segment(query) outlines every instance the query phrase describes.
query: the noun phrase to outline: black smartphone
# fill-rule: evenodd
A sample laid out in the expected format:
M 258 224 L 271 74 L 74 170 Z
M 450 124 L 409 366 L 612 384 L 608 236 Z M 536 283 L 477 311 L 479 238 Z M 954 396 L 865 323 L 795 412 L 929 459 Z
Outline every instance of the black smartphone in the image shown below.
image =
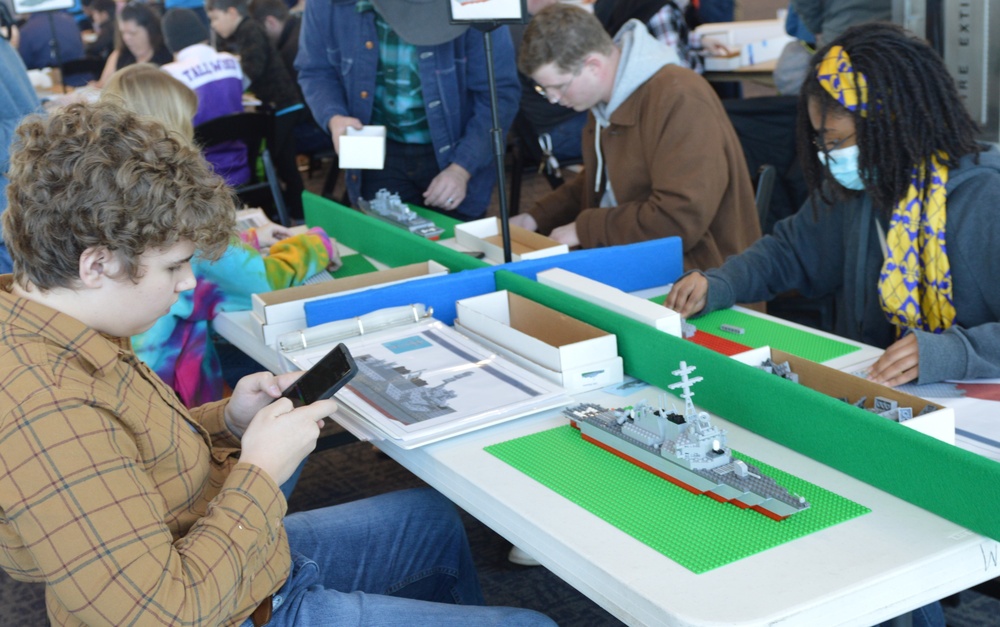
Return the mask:
M 339 344 L 306 372 L 283 392 L 282 397 L 290 399 L 295 407 L 307 405 L 319 400 L 330 398 L 354 376 L 358 370 L 357 366 L 347 347 L 342 343 Z

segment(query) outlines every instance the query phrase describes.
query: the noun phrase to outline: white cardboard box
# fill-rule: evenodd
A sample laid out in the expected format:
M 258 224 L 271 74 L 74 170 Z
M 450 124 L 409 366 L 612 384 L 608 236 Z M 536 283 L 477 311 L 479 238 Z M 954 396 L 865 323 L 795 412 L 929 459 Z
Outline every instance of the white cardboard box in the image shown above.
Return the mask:
M 474 341 L 530 371 L 563 387 L 567 394 L 576 394 L 623 382 L 624 375 L 622 358 L 620 357 L 561 372 L 548 369 L 524 357 L 513 351 L 469 330 L 456 320 L 453 328 Z
M 634 296 L 613 287 L 559 268 L 555 268 L 537 274 L 537 282 L 549 286 L 633 319 L 675 336 L 681 337 L 681 317 L 677 312 L 642 298 Z
M 492 217 L 456 225 L 454 229 L 456 242 L 463 247 L 484 253 L 486 258 L 496 263 L 504 263 L 503 245 L 499 219 Z M 541 258 L 568 252 L 568 246 L 556 242 L 550 238 L 510 224 L 511 254 L 512 261 Z
M 607 362 L 617 357 L 617 336 L 505 290 L 457 301 L 456 306 L 459 323 L 470 331 L 515 353 L 549 370 L 557 372 L 567 372 Z
M 258 340 L 269 346 L 274 345 L 280 335 L 290 332 L 306 328 L 307 324 L 305 316 L 298 318 L 294 318 L 278 323 L 268 324 L 258 317 L 256 313 L 251 311 L 251 317 L 254 323 L 254 330 Z
M 872 407 L 876 395 L 896 401 L 900 407 L 911 407 L 914 416 L 900 424 L 950 444 L 955 444 L 955 417 L 954 410 L 874 382 L 765 346 L 731 356 L 736 360 L 752 366 L 758 366 L 770 357 L 776 363 L 788 362 L 792 371 L 799 376 L 799 383 L 833 398 L 846 398 L 852 403 L 866 395 L 866 408 Z M 916 415 L 929 405 L 937 410 L 921 415 Z
M 342 294 L 358 291 L 372 287 L 386 285 L 448 273 L 448 269 L 433 260 L 389 269 L 310 285 L 305 285 L 252 295 L 253 312 L 257 318 L 267 325 L 271 325 L 301 319 L 304 324 L 304 303 L 329 297 L 335 294 Z
M 787 35 L 783 21 L 778 19 L 769 19 L 765 20 L 751 20 L 731 22 L 721 22 L 701 24 L 694 30 L 700 38 L 709 38 L 730 48 L 736 48 L 765 39 Z
M 380 170 L 384 168 L 386 145 L 386 126 L 364 126 L 360 131 L 350 127 L 346 129 L 346 135 L 340 137 L 339 143 L 338 164 L 341 169 L 367 169 Z
M 734 53 L 729 56 L 705 56 L 705 71 L 731 71 L 743 67 L 777 59 L 785 45 L 795 40 L 784 31 L 784 20 L 775 19 L 771 20 L 753 20 L 702 24 L 694 30 L 701 39 L 709 38 L 724 45 Z

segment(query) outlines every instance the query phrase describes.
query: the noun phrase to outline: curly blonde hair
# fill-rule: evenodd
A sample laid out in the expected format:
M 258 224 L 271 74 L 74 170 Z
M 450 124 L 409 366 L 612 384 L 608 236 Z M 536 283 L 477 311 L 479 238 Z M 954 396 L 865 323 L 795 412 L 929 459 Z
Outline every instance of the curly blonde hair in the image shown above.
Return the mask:
M 213 260 L 223 253 L 235 229 L 235 209 L 230 191 L 200 155 L 198 149 L 151 118 L 140 116 L 111 101 L 90 104 L 76 103 L 50 113 L 47 117 L 30 116 L 18 127 L 10 158 L 8 194 L 9 206 L 3 217 L 3 235 L 12 258 L 14 279 L 24 286 L 29 283 L 42 291 L 78 285 L 80 255 L 89 248 L 105 248 L 118 256 L 126 276 L 134 282 L 141 276 L 140 256 L 146 251 L 168 248 L 182 241 L 192 241 L 202 256 Z

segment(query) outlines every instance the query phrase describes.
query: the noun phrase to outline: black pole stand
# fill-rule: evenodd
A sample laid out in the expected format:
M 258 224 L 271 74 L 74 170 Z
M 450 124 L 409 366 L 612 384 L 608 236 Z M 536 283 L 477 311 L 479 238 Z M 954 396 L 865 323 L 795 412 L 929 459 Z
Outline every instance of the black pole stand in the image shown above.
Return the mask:
M 50 45 L 50 60 L 55 63 L 55 69 L 59 70 L 60 81 L 62 84 L 63 93 L 67 93 L 67 87 L 65 81 L 65 77 L 62 76 L 62 68 L 61 53 L 54 21 L 54 10 L 48 13 L 48 20 L 51 34 Z
M 504 164 L 505 144 L 499 119 L 498 104 L 491 35 L 493 30 L 497 28 L 500 24 L 475 24 L 474 27 L 483 31 L 486 58 L 492 117 L 491 137 L 493 146 L 498 180 L 498 194 L 500 214 L 500 221 L 505 264 L 512 261 L 509 222 L 509 211 L 506 186 L 507 181 Z

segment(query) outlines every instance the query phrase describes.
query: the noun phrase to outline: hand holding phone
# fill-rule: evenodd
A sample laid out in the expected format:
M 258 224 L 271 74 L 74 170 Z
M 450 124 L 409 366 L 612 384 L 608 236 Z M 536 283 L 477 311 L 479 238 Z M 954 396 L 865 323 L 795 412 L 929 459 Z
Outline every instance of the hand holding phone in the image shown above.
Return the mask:
M 318 400 L 330 398 L 354 376 L 358 371 L 356 363 L 345 345 L 340 343 L 292 384 L 283 392 L 282 397 L 290 399 L 295 407 L 311 404 Z

